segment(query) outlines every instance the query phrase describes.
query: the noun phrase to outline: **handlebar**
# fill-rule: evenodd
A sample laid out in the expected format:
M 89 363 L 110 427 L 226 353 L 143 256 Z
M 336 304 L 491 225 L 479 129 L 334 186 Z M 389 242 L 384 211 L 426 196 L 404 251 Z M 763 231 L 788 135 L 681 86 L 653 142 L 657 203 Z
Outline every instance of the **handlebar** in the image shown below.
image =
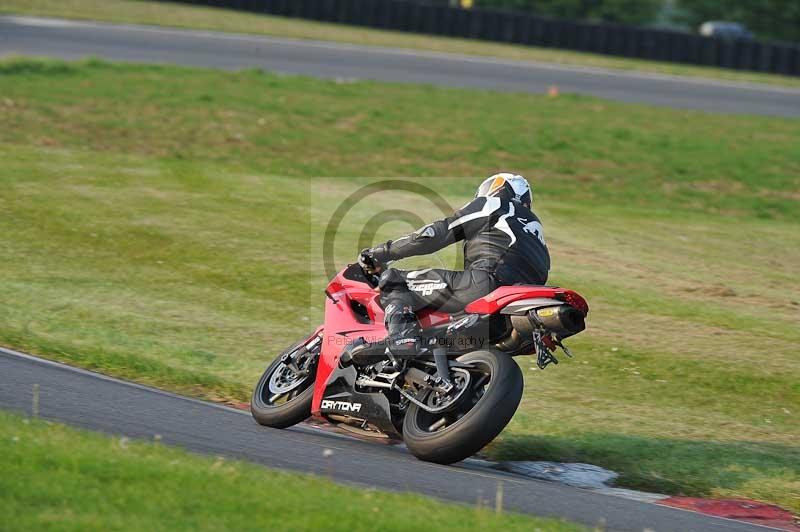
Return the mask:
M 374 269 L 381 266 L 374 258 L 366 254 L 362 254 L 359 258 L 359 264 L 362 265 L 362 269 L 366 275 L 367 273 L 366 269 L 363 267 L 362 263 L 368 267 Z
M 368 284 L 373 288 L 377 288 L 379 283 L 379 279 L 380 279 L 379 275 L 373 274 L 368 273 L 362 266 L 361 269 L 366 279 Z

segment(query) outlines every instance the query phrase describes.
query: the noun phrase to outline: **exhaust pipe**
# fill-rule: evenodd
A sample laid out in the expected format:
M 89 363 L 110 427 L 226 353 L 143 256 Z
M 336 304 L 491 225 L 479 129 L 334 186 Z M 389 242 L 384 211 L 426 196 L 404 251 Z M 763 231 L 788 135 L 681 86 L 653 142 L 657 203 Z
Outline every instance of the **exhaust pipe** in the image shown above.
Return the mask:
M 579 310 L 572 306 L 567 304 L 562 305 L 533 309 L 528 312 L 528 318 L 532 326 L 536 329 L 542 328 L 554 334 L 561 339 L 577 334 L 585 329 L 585 322 L 584 315 Z
M 530 309 L 522 314 L 509 315 L 512 327 L 510 334 L 495 345 L 500 349 L 511 352 L 515 351 L 531 343 L 534 332 L 538 331 L 551 333 L 561 340 L 585 330 L 585 321 L 583 313 L 569 304 L 559 304 Z

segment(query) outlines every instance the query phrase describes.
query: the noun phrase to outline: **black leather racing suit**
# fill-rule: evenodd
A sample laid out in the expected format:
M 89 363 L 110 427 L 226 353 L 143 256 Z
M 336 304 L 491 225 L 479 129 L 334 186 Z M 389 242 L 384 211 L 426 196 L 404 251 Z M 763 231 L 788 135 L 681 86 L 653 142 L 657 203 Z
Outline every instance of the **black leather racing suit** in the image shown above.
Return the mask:
M 413 312 L 430 306 L 449 313 L 461 311 L 468 303 L 489 293 L 500 285 L 531 284 L 538 285 L 546 283 L 550 266 L 550 259 L 543 235 L 542 225 L 536 215 L 528 208 L 517 202 L 493 196 L 476 198 L 451 216 L 428 225 L 411 234 L 385 244 L 382 259 L 391 261 L 413 256 L 430 254 L 458 241 L 464 241 L 464 271 L 437 269 L 406 271 L 389 268 L 380 277 L 381 301 L 386 311 L 391 336 L 394 322 L 389 315 L 395 312 Z M 402 329 L 402 319 L 397 324 Z

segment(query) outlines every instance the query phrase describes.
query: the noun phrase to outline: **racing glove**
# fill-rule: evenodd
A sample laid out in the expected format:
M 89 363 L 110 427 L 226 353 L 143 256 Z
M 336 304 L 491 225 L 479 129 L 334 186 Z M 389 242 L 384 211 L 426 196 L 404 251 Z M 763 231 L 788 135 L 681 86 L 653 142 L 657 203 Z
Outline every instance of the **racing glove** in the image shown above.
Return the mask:
M 372 248 L 367 248 L 361 251 L 359 255 L 358 262 L 365 272 L 372 275 L 378 274 L 386 268 L 387 262 L 389 259 L 388 242 Z

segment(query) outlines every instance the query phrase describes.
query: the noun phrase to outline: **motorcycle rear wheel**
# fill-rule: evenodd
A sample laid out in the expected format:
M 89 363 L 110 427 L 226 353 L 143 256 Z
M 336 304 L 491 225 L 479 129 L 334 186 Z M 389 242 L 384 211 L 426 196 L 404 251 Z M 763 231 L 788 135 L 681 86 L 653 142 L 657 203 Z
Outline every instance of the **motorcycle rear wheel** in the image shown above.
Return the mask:
M 321 342 L 303 357 L 301 368 L 306 369 L 308 374 L 300 378 L 281 360 L 284 355 L 298 352 L 314 338 L 308 338 L 283 351 L 266 368 L 254 390 L 251 400 L 251 415 L 261 425 L 277 428 L 285 428 L 301 422 L 310 417 L 316 370 Z
M 453 411 L 440 414 L 431 414 L 413 403 L 408 407 L 403 424 L 403 438 L 409 450 L 419 459 L 442 464 L 449 464 L 460 461 L 471 456 L 493 440 L 505 427 L 514 415 L 522 397 L 523 385 L 522 373 L 514 360 L 506 354 L 488 350 L 472 352 L 459 357 L 457 361 L 476 366 L 470 384 L 474 389 L 469 391 L 472 400 L 457 406 Z

